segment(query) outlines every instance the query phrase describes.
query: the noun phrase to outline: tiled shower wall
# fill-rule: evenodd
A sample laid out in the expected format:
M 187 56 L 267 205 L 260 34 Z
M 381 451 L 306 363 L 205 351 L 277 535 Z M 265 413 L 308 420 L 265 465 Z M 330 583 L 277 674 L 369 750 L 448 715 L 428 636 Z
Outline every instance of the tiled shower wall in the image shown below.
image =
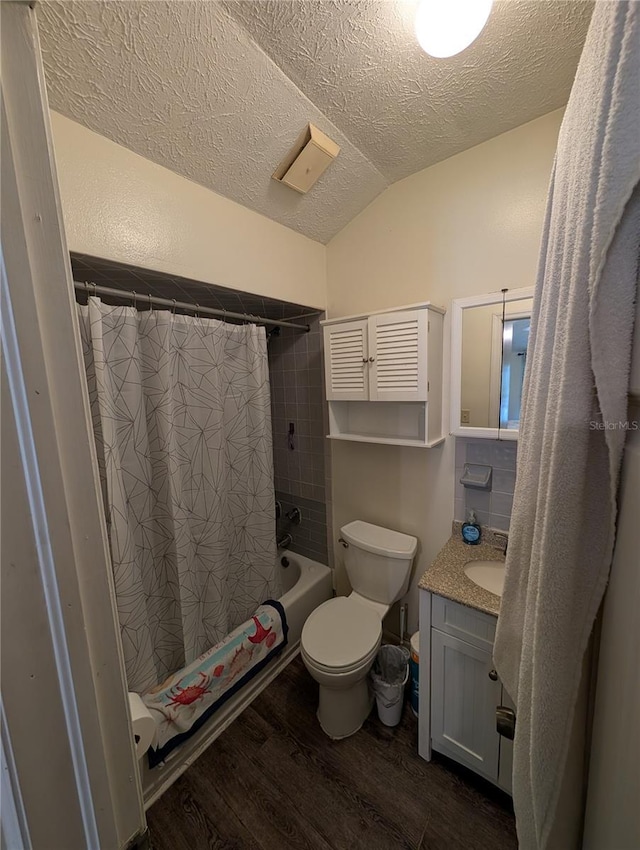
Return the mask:
M 455 467 L 455 520 L 465 521 L 470 510 L 475 510 L 479 525 L 506 531 L 509 530 L 515 484 L 517 457 L 517 441 L 481 440 L 456 438 Z M 460 484 L 465 462 L 492 466 L 492 489 L 488 491 L 466 488 Z
M 289 532 L 294 537 L 290 549 L 328 565 L 327 526 L 327 498 L 330 488 L 326 475 L 330 465 L 325 461 L 327 417 L 325 397 L 320 316 L 309 318 L 311 329 L 309 333 L 282 328 L 279 335 L 272 335 L 269 342 L 269 360 L 271 385 L 274 458 L 274 474 L 276 497 L 282 504 L 282 514 L 277 524 L 278 538 Z M 296 525 L 285 516 L 295 506 L 299 507 L 303 517 L 302 524 Z M 288 434 L 293 425 L 293 435 Z

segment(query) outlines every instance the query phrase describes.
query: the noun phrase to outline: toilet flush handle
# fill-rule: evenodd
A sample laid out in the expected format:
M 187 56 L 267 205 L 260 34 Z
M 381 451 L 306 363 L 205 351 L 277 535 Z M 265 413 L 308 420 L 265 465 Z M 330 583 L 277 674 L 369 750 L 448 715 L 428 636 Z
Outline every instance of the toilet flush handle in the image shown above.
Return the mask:
M 338 542 L 345 548 L 349 548 L 349 544 L 344 538 L 340 537 L 339 539 L 338 537 Z

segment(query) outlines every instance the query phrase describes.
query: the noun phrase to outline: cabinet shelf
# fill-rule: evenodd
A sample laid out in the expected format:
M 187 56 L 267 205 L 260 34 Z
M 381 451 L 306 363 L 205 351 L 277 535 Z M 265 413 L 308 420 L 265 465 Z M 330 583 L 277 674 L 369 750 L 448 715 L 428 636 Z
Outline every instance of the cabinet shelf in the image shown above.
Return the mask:
M 427 432 L 428 412 L 428 402 L 378 402 L 354 401 L 330 401 L 328 405 L 329 409 L 330 439 L 430 448 L 445 440 L 442 435 L 430 440 Z
M 403 446 L 414 446 L 424 448 L 432 448 L 444 442 L 445 436 L 431 442 L 421 442 L 417 440 L 389 437 L 382 435 L 337 434 L 329 434 L 326 438 L 335 440 L 392 445 Z

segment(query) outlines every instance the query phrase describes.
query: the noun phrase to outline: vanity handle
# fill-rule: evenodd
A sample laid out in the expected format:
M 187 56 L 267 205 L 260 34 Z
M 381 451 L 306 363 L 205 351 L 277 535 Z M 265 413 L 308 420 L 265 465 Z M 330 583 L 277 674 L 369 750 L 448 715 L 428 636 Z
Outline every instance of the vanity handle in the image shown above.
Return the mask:
M 498 706 L 496 709 L 496 730 L 498 734 L 510 740 L 514 740 L 515 732 L 516 716 L 514 711 L 511 708 L 503 706 Z
M 488 674 L 489 678 L 493 681 L 497 681 L 498 679 L 498 675 L 496 670 L 492 668 Z
M 371 363 L 375 362 L 375 358 L 372 356 L 368 358 L 369 362 Z

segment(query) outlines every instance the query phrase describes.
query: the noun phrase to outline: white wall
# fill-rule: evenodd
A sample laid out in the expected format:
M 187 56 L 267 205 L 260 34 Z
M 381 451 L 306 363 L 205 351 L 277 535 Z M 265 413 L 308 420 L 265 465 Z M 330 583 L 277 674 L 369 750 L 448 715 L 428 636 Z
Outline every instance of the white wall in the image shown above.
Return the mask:
M 414 175 L 390 187 L 327 245 L 327 297 L 329 316 L 334 317 L 426 300 L 448 307 L 452 298 L 509 288 L 534 285 L 547 192 L 562 112 L 558 110 Z M 453 438 L 449 438 L 443 446 L 431 450 L 336 442 L 332 447 L 333 512 L 334 529 L 357 517 L 417 535 L 420 541 L 415 576 L 409 596 L 409 628 L 417 625 L 417 580 L 449 536 L 453 514 L 454 468 Z M 348 589 L 341 567 L 341 547 L 335 548 L 339 590 Z M 449 318 L 445 322 L 445 386 L 448 386 Z M 445 400 L 445 420 L 448 424 L 448 399 Z
M 70 250 L 319 308 L 325 308 L 326 290 L 325 246 L 178 175 L 52 111 L 54 143 L 67 238 Z

